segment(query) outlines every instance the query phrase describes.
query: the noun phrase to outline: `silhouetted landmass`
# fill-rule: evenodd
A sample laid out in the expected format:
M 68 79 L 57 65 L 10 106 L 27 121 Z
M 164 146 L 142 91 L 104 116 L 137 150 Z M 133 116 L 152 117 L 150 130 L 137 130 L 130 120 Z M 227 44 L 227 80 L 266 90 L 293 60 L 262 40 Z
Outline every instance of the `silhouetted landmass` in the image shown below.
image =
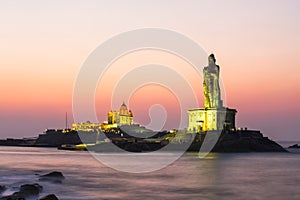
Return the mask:
M 300 147 L 298 144 L 295 144 L 290 146 L 287 148 L 294 149 L 299 149 Z
M 176 136 L 167 131 L 147 133 L 152 136 L 147 138 L 147 134 L 140 134 L 139 137 L 133 137 L 131 133 L 124 132 L 124 130 L 116 128 L 107 131 L 103 133 L 93 132 L 77 132 L 73 130 L 47 130 L 44 134 L 40 134 L 37 139 L 9 139 L 0 141 L 0 145 L 21 146 L 44 147 L 56 147 L 60 149 L 73 150 L 86 150 L 86 148 L 77 148 L 76 145 L 83 144 L 95 144 L 87 149 L 94 151 L 108 152 L 115 151 L 115 146 L 121 149 L 131 152 L 142 152 L 155 151 L 160 149 L 167 145 L 171 142 L 174 148 L 171 149 L 176 150 L 176 146 L 184 142 L 190 138 L 194 138 L 194 139 L 187 151 L 199 151 L 204 141 L 211 142 L 204 138 L 209 138 L 210 134 L 218 134 L 212 131 L 195 134 L 182 134 L 183 141 L 175 142 L 171 138 Z M 287 152 L 284 148 L 275 142 L 264 136 L 258 131 L 248 130 L 238 130 L 234 131 L 223 131 L 216 142 L 211 152 Z M 103 141 L 105 138 L 110 140 L 110 142 L 96 142 L 99 141 Z
M 263 136 L 259 131 L 243 130 L 241 131 L 229 132 L 227 133 L 223 132 L 219 138 L 215 146 L 213 147 L 212 152 L 228 152 L 226 153 L 235 152 L 287 152 L 282 146 L 266 137 Z M 202 142 L 193 142 L 189 149 L 189 151 L 197 151 L 200 149 Z

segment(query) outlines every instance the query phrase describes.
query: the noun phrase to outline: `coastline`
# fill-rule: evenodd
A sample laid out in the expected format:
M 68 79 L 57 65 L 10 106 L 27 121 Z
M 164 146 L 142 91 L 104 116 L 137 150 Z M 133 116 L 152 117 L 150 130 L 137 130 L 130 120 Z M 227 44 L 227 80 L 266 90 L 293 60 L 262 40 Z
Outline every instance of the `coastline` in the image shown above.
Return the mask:
M 254 152 L 286 152 L 288 151 L 276 142 L 271 140 L 258 131 L 246 130 L 241 131 L 231 132 L 223 132 L 218 136 L 218 140 L 211 150 L 213 152 L 223 153 Z M 179 143 L 173 140 L 170 142 L 162 138 L 147 139 L 133 138 L 123 138 L 119 137 L 115 138 L 111 138 L 111 142 L 106 142 L 98 143 L 96 139 L 96 134 L 89 133 L 89 145 L 88 150 L 99 152 L 115 152 L 111 147 L 111 143 L 124 150 L 131 152 L 149 152 L 158 150 L 168 145 L 172 145 L 171 151 L 183 150 L 180 146 L 183 142 Z M 72 132 L 66 137 L 65 132 L 63 136 L 59 132 L 52 135 L 52 133 L 47 133 L 44 135 L 40 135 L 36 140 L 19 139 L 15 139 L 0 140 L 0 146 L 10 146 L 33 147 L 57 148 L 63 150 L 87 150 L 87 146 L 81 142 L 82 137 L 79 136 L 77 132 Z M 206 136 L 207 137 L 217 133 L 200 133 L 193 136 L 194 140 L 192 141 L 187 149 L 187 152 L 199 152 L 200 149 L 204 141 L 209 142 L 209 139 L 205 140 Z M 47 141 L 51 141 L 51 143 L 47 143 Z M 64 139 L 59 138 L 64 136 Z

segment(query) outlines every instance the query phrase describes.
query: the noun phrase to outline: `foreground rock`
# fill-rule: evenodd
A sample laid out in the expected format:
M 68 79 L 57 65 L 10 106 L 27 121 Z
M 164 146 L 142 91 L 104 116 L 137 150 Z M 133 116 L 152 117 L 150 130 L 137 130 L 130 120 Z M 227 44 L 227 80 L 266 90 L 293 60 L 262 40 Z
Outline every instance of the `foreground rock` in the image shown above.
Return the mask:
M 38 196 L 41 191 L 42 191 L 43 187 L 40 185 L 36 183 L 34 184 L 27 184 L 21 185 L 21 186 L 19 191 L 14 193 L 11 195 L 0 198 L 0 200 L 24 200 L 28 197 L 31 197 Z
M 55 171 L 44 175 L 41 175 L 39 179 L 41 181 L 47 181 L 55 183 L 62 183 L 62 180 L 65 179 L 65 178 L 62 173 L 62 172 Z
M 19 193 L 24 194 L 26 196 L 32 196 L 37 195 L 42 191 L 43 187 L 40 185 L 36 183 L 34 184 L 27 184 L 21 185 Z
M 294 145 L 288 147 L 288 148 L 295 149 L 299 149 L 300 147 L 298 144 L 294 144 Z
M 0 194 L 6 190 L 6 186 L 4 186 L 0 185 Z
M 60 200 L 55 196 L 57 195 L 51 194 L 48 195 L 43 197 L 38 200 Z
M 26 196 L 23 196 L 17 193 L 15 193 L 13 194 L 8 196 L 2 197 L 1 196 L 0 200 L 26 200 L 25 197 Z

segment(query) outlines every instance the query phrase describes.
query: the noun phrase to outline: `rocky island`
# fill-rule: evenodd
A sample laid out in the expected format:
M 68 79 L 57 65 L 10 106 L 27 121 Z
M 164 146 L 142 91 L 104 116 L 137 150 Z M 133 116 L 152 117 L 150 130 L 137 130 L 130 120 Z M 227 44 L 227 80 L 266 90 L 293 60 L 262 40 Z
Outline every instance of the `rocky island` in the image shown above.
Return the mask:
M 183 130 L 175 130 L 155 132 L 139 125 L 133 123 L 133 115 L 132 111 L 128 109 L 124 101 L 119 111 L 110 111 L 108 114 L 108 119 L 106 123 L 99 124 L 90 122 L 73 124 L 71 129 L 48 129 L 36 138 L 12 139 L 0 140 L 0 145 L 15 146 L 52 147 L 69 150 L 87 150 L 107 152 L 113 151 L 112 147 L 117 147 L 127 151 L 136 152 L 154 151 L 162 148 L 168 145 L 172 145 L 176 151 L 178 145 L 185 143 L 189 143 L 190 145 L 187 151 L 199 151 L 203 143 L 207 142 L 212 135 L 217 136 L 217 140 L 213 141 L 213 147 L 208 151 L 219 152 L 286 152 L 285 149 L 275 142 L 264 136 L 260 131 L 243 129 L 237 129 L 235 123 L 236 109 L 225 107 L 221 98 L 221 93 L 219 83 L 220 66 L 216 64 L 216 59 L 213 53 L 208 58 L 208 66 L 204 67 L 203 72 L 204 78 L 203 82 L 204 104 L 204 108 L 193 108 L 188 110 L 189 122 L 188 127 Z M 298 148 L 298 146 L 294 146 L 290 148 Z

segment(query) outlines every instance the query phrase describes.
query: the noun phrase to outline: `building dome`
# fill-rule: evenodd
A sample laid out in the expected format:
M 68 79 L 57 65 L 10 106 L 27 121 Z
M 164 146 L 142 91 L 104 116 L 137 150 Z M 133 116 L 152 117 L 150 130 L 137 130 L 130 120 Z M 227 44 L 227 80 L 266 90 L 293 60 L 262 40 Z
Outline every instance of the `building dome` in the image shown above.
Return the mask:
M 129 114 L 128 113 L 128 110 L 126 104 L 125 105 L 124 101 L 120 108 L 120 114 L 125 115 Z
M 119 125 L 129 125 L 133 124 L 133 115 L 131 110 L 128 110 L 128 109 L 125 103 L 122 104 L 119 111 L 112 111 L 108 112 L 108 124 Z

